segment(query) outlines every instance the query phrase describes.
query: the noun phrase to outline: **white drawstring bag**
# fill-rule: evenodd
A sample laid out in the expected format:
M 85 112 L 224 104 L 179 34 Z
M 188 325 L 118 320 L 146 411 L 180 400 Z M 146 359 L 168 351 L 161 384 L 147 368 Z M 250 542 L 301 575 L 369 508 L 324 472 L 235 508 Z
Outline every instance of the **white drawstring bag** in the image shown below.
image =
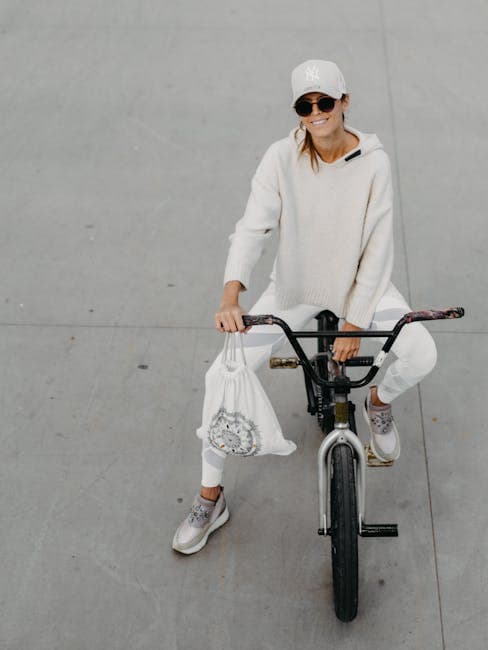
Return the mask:
M 241 456 L 256 456 L 268 454 L 289 455 L 297 449 L 295 442 L 285 439 L 272 405 L 263 388 L 256 374 L 246 363 L 241 332 L 226 332 L 221 361 L 215 372 L 206 374 L 206 390 L 203 408 L 202 426 L 197 429 L 197 437 L 208 440 L 209 444 L 228 455 Z M 239 337 L 242 361 L 236 361 L 236 337 Z

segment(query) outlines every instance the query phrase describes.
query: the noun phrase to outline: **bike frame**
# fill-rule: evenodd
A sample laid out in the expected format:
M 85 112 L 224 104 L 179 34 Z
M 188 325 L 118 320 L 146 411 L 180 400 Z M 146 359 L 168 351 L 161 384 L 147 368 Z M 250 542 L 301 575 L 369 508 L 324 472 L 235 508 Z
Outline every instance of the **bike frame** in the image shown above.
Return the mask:
M 442 310 L 425 310 L 408 312 L 398 321 L 392 330 L 378 330 L 340 331 L 336 329 L 309 331 L 292 331 L 286 322 L 272 314 L 260 315 L 242 315 L 244 326 L 275 324 L 281 327 L 298 357 L 298 363 L 304 371 L 310 413 L 314 414 L 323 408 L 322 402 L 313 389 L 313 385 L 334 390 L 335 402 L 335 418 L 334 429 L 326 435 L 318 450 L 319 526 L 318 533 L 322 535 L 329 534 L 327 523 L 329 519 L 328 506 L 328 497 L 330 477 L 331 449 L 337 444 L 349 444 L 356 460 L 356 486 L 358 510 L 358 526 L 359 534 L 365 536 L 391 535 L 394 524 L 365 524 L 366 490 L 366 472 L 367 462 L 364 448 L 356 432 L 352 431 L 349 425 L 349 407 L 348 394 L 352 388 L 358 388 L 369 384 L 378 372 L 398 335 L 405 324 L 417 321 L 461 318 L 465 310 L 461 307 L 450 307 Z M 358 356 L 339 363 L 332 360 L 330 350 L 320 352 L 309 359 L 297 339 L 310 337 L 319 339 L 319 349 L 323 349 L 323 340 L 329 341 L 339 337 L 367 337 L 386 338 L 385 343 L 375 357 L 371 356 Z M 326 359 L 335 365 L 336 375 L 332 381 L 319 376 L 311 363 L 320 362 Z M 351 380 L 343 371 L 344 366 L 371 366 L 370 370 L 361 380 Z M 338 317 L 329 310 L 323 310 L 315 318 L 326 318 L 325 322 L 338 323 Z

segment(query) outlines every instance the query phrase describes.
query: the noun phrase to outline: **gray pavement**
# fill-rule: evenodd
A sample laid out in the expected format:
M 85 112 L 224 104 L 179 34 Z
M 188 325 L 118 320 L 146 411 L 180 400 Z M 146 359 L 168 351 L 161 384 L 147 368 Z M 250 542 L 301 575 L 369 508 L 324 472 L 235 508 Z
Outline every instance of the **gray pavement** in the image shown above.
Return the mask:
M 277 650 L 339 648 L 484 650 L 488 647 L 486 426 L 482 402 L 488 390 L 486 272 L 488 4 L 480 1 L 294 2 L 161 3 L 154 0 L 16 2 L 0 1 L 1 202 L 1 313 L 2 420 L 0 472 L 0 647 L 4 650 Z M 198 554 L 186 557 L 171 551 L 171 538 L 200 483 L 200 443 L 194 432 L 200 423 L 205 371 L 224 342 L 212 323 L 220 299 L 229 232 L 243 212 L 256 164 L 270 142 L 285 136 L 297 121 L 290 109 L 290 69 L 307 58 L 334 59 L 342 68 L 351 93 L 350 125 L 379 135 L 393 163 L 395 195 L 395 283 L 414 309 L 464 306 L 464 319 L 426 323 L 438 345 L 438 364 L 430 376 L 395 401 L 394 412 L 402 437 L 402 456 L 393 468 L 367 471 L 368 521 L 399 522 L 399 538 L 360 538 L 360 614 L 351 624 L 340 623 L 333 614 L 329 539 L 317 536 L 316 452 L 323 435 L 306 409 L 302 372 L 259 371 L 286 435 L 299 445 L 292 456 L 227 460 L 224 482 L 232 520 Z M 277 239 L 257 265 L 241 305 L 249 309 L 266 285 Z M 358 416 L 359 435 L 366 440 L 365 424 Z M 364 389 L 352 395 L 359 405 Z M 376 349 L 372 339 L 361 350 Z

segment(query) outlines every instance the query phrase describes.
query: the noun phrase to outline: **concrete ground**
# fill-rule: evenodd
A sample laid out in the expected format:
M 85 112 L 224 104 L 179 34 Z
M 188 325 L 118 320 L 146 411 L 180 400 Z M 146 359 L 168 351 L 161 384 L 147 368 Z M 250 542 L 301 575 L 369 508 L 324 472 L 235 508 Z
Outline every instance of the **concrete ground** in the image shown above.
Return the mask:
M 0 472 L 0 647 L 4 650 L 277 650 L 339 648 L 484 650 L 488 645 L 486 422 L 483 403 L 488 390 L 486 271 L 488 5 L 480 0 L 448 1 L 209 2 L 2 0 L 0 4 L 1 200 L 1 314 L 2 422 Z M 393 468 L 367 471 L 367 509 L 369 522 L 398 522 L 399 538 L 360 538 L 360 611 L 352 624 L 339 623 L 332 609 L 330 539 L 317 536 L 316 452 L 323 436 L 307 411 L 302 372 L 259 371 L 285 432 L 299 447 L 290 457 L 228 458 L 224 480 L 231 518 L 200 553 L 186 557 L 171 550 L 172 533 L 187 511 L 200 482 L 200 443 L 194 432 L 200 424 L 205 372 L 224 342 L 212 319 L 220 301 L 229 234 L 243 212 L 255 166 L 269 144 L 286 135 L 298 120 L 291 110 L 290 69 L 307 58 L 332 59 L 342 68 L 352 97 L 348 123 L 380 137 L 393 164 L 395 197 L 395 283 L 414 309 L 464 306 L 464 319 L 426 323 L 440 353 L 435 371 L 395 401 L 394 412 L 402 437 L 402 456 Z M 249 310 L 266 285 L 275 249 L 271 246 L 257 265 L 241 306 Z M 358 417 L 360 437 L 366 439 L 365 423 Z M 351 396 L 359 404 L 366 388 Z M 373 338 L 361 350 L 375 350 Z

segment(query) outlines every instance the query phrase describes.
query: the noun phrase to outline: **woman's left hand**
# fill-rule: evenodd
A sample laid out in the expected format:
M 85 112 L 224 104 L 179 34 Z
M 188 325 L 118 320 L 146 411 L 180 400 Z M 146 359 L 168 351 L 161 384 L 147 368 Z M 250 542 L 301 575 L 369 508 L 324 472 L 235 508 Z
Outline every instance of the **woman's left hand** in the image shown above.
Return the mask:
M 358 355 L 361 339 L 360 337 L 337 337 L 334 342 L 333 349 L 333 360 L 343 362 L 350 358 Z M 361 331 L 361 328 L 346 321 L 340 329 L 340 331 Z

